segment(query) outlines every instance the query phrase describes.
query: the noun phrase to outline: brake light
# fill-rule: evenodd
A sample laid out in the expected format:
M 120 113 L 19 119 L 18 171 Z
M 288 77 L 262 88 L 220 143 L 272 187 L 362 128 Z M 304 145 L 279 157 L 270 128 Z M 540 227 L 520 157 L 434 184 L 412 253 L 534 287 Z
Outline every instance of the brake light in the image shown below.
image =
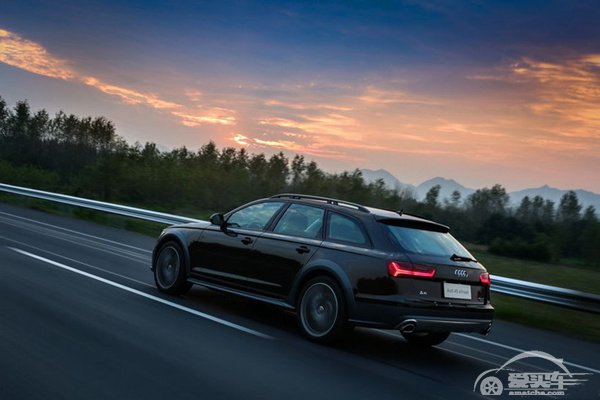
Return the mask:
M 411 263 L 393 261 L 388 262 L 388 272 L 391 277 L 408 276 L 421 277 L 432 278 L 435 274 L 437 269 L 430 267 L 418 266 Z
M 481 283 L 486 286 L 491 286 L 491 281 L 489 273 L 482 273 L 479 278 Z

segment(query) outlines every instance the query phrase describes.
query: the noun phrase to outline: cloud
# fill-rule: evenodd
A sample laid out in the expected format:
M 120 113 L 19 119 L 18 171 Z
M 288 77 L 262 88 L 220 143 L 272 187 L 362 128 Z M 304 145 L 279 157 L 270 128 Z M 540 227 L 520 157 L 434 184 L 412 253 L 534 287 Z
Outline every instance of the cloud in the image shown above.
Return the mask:
M 105 82 L 95 77 L 81 75 L 65 61 L 49 54 L 45 48 L 38 44 L 23 38 L 15 33 L 0 29 L 0 61 L 7 64 L 32 73 L 48 77 L 81 82 L 106 94 L 117 97 L 123 102 L 130 105 L 144 105 L 162 111 L 166 111 L 177 118 L 182 125 L 190 127 L 195 127 L 205 124 L 231 125 L 236 123 L 233 110 L 222 108 L 206 108 L 202 107 L 191 109 L 182 104 L 164 99 L 154 93 L 147 93 L 139 90 Z M 199 101 L 202 93 L 196 90 L 187 90 L 183 93 L 192 101 Z
M 280 128 L 293 129 L 314 135 L 325 135 L 339 137 L 347 139 L 353 139 L 360 135 L 356 132 L 357 120 L 352 117 L 335 113 L 328 113 L 317 115 L 299 115 L 294 118 L 268 117 L 259 120 L 259 124 L 262 125 Z
M 397 90 L 389 90 L 378 88 L 374 86 L 368 86 L 360 96 L 358 99 L 364 103 L 375 106 L 380 106 L 401 104 L 426 105 L 435 105 L 439 103 L 432 100 L 418 96 L 410 95 L 405 92 Z
M 176 103 L 160 99 L 159 97 L 153 94 L 146 94 L 139 91 L 106 83 L 99 80 L 93 77 L 86 77 L 81 79 L 86 85 L 91 86 L 107 94 L 117 96 L 124 102 L 128 104 L 143 104 L 158 109 L 176 109 L 181 107 L 181 105 Z
M 194 89 L 186 89 L 184 92 L 185 95 L 190 101 L 195 102 L 200 102 L 202 99 L 203 94 L 201 91 Z
M 177 111 L 170 112 L 175 116 L 179 117 L 182 124 L 189 127 L 196 127 L 207 123 L 225 125 L 234 125 L 236 122 L 236 118 L 234 117 L 235 111 L 224 108 L 215 107 L 215 108 L 197 110 Z
M 16 34 L 0 28 L 0 62 L 4 63 L 23 70 L 36 74 L 52 78 L 56 78 L 66 80 L 73 79 L 75 75 L 74 71 L 68 66 L 67 62 L 51 55 L 44 48 L 38 44 L 23 38 Z
M 353 107 L 343 105 L 333 104 L 316 103 L 306 102 L 286 102 L 274 99 L 269 99 L 264 102 L 265 105 L 275 107 L 279 107 L 286 108 L 292 110 L 320 110 L 347 111 L 352 111 Z
M 534 84 L 536 92 L 536 99 L 527 105 L 534 113 L 548 117 L 559 123 L 559 127 L 563 136 L 600 138 L 600 68 L 600 54 L 589 54 L 556 62 L 549 62 L 525 58 L 512 66 L 512 77 L 522 82 Z

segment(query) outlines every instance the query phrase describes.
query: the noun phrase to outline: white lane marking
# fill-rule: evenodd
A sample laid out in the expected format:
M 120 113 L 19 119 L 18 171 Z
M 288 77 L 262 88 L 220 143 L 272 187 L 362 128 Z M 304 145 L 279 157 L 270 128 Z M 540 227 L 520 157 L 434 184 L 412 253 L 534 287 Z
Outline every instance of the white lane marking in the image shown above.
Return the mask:
M 134 249 L 140 251 L 148 253 L 152 253 L 152 251 L 134 246 L 115 241 L 85 233 L 54 225 L 38 221 L 24 217 L 4 212 L 0 211 L 0 214 L 2 214 L 28 221 L 33 223 L 52 227 L 53 228 L 73 233 L 80 235 L 85 236 L 104 241 L 110 243 Z
M 462 333 L 453 332 L 453 335 L 464 337 L 490 344 L 507 349 L 518 352 L 525 352 L 526 350 L 521 349 L 479 338 Z M 600 373 L 600 370 L 598 370 L 578 364 L 573 363 L 564 361 L 564 365 L 565 364 L 585 370 L 596 373 Z M 453 351 L 442 347 L 437 348 L 472 358 L 492 364 L 494 364 L 493 362 L 473 356 L 467 355 L 463 353 Z M 401 334 L 397 334 L 381 330 L 380 333 L 386 334 L 386 335 L 404 339 Z M 487 353 L 496 357 L 502 357 L 493 353 L 489 353 L 482 350 L 476 349 L 470 349 L 475 350 L 483 353 Z M 447 342 L 450 344 L 460 345 L 455 342 Z
M 484 339 L 476 337 L 462 333 L 454 333 L 456 335 L 477 341 L 489 344 L 517 352 L 525 352 L 526 350 L 510 346 Z M 600 370 L 574 363 L 564 361 L 563 363 L 567 365 L 582 369 L 588 371 L 596 373 L 600 373 Z
M 152 261 L 144 258 L 147 256 L 107 244 L 90 240 L 85 238 L 79 238 L 74 235 L 64 233 L 43 227 L 36 231 L 29 224 L 18 221 L 3 221 L 1 216 L 0 218 L 0 222 L 4 224 L 14 226 L 23 229 L 28 230 L 60 240 L 75 244 L 79 246 L 86 247 L 98 251 L 100 251 L 125 258 L 131 261 L 138 262 L 147 265 Z
M 441 347 L 435 347 L 439 350 L 446 351 L 444 352 L 449 352 L 462 357 L 466 357 L 480 361 L 497 367 L 499 366 L 499 364 L 488 360 L 471 355 L 470 355 L 456 351 Z
M 507 357 L 498 354 L 482 350 L 471 346 L 467 346 L 450 340 L 446 340 L 443 345 L 450 345 L 460 347 L 470 351 L 472 351 L 488 355 L 494 357 L 498 358 L 505 361 Z
M 469 355 L 451 350 L 446 348 L 440 347 L 436 347 L 437 349 L 445 351 L 456 354 L 462 356 L 470 358 L 483 362 L 496 366 L 500 365 L 491 361 L 471 355 Z M 391 337 L 399 338 L 405 341 L 407 340 L 399 333 L 397 334 L 383 330 L 377 330 L 378 332 L 388 336 L 393 336 Z
M 465 349 L 469 351 L 477 352 L 489 355 L 494 357 L 499 358 L 504 361 L 506 361 L 506 356 L 502 356 L 494 353 L 489 352 L 470 346 L 463 345 L 453 341 L 448 340 L 442 345 L 448 345 L 457 346 Z M 519 360 L 518 363 L 534 370 L 545 371 L 538 366 L 522 361 L 524 360 Z
M 83 265 L 87 267 L 101 271 L 105 273 L 109 274 L 141 284 L 150 287 L 154 288 L 155 286 L 139 280 L 117 273 L 100 267 L 94 266 L 90 264 L 67 257 L 50 251 L 33 246 L 24 242 L 18 241 L 4 236 L 0 236 L 0 240 L 1 239 L 8 241 L 40 251 L 57 257 Z
M 143 292 L 118 283 L 68 266 L 57 262 L 28 252 L 17 248 L 7 247 L 16 252 L 29 257 L 63 269 L 95 280 L 120 289 L 160 303 L 200 317 L 240 331 L 259 337 L 266 339 L 274 339 L 273 337 L 254 330 L 222 319 L 178 304 Z

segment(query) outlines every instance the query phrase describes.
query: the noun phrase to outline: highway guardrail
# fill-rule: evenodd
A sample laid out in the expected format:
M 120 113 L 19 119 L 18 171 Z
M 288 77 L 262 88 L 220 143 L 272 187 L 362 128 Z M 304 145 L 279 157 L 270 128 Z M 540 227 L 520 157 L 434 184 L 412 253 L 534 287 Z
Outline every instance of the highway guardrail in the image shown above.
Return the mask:
M 500 294 L 522 298 L 582 311 L 600 314 L 600 295 L 593 294 L 574 290 L 494 275 L 492 275 L 492 291 Z M 89 199 L 27 188 L 0 183 L 0 191 L 90 209 L 169 225 L 183 223 L 200 222 L 201 220 L 159 212 Z

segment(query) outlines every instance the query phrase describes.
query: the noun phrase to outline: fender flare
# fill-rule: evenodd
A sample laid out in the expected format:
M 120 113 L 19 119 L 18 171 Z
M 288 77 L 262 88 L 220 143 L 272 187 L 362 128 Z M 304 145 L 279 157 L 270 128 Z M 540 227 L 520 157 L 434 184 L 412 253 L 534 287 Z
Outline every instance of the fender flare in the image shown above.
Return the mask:
M 319 260 L 305 265 L 297 274 L 292 284 L 290 292 L 288 295 L 287 302 L 295 308 L 296 304 L 296 299 L 299 294 L 303 284 L 309 279 L 320 274 L 331 276 L 338 282 L 346 300 L 346 309 L 349 316 L 353 313 L 355 306 L 355 302 L 352 283 L 343 268 L 337 264 L 331 261 L 321 259 Z
M 186 273 L 189 277 L 191 267 L 190 266 L 190 256 L 188 246 L 183 234 L 176 230 L 169 232 L 159 238 L 153 250 L 152 257 L 152 265 L 151 269 L 154 270 L 154 266 L 156 261 L 157 253 L 158 250 L 165 242 L 172 241 L 176 242 L 182 248 L 185 263 Z

